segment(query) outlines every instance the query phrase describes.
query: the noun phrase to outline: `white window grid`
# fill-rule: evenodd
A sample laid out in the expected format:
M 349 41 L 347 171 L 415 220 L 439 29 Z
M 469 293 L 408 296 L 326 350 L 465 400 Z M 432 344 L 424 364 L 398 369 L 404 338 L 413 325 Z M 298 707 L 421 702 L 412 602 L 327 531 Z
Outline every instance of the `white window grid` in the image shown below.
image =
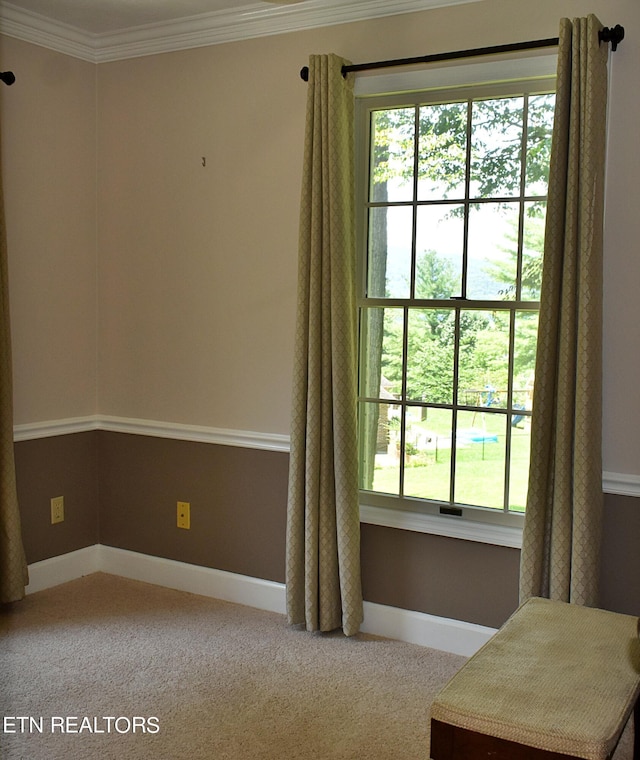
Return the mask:
M 551 77 L 535 77 L 524 80 L 496 82 L 370 97 L 359 99 L 357 113 L 357 131 L 359 142 L 357 174 L 359 178 L 357 198 L 360 257 L 358 306 L 360 310 L 369 308 L 402 309 L 406 326 L 409 310 L 422 308 L 451 309 L 455 312 L 456 330 L 454 357 L 453 399 L 451 404 L 421 403 L 407 398 L 406 392 L 408 351 L 408 331 L 405 326 L 403 337 L 403 384 L 400 398 L 392 402 L 401 409 L 400 446 L 404 452 L 405 419 L 409 409 L 442 408 L 451 410 L 454 430 L 459 412 L 477 412 L 479 407 L 462 403 L 458 397 L 459 347 L 459 322 L 462 311 L 500 311 L 509 313 L 509 361 L 507 403 L 502 407 L 484 412 L 504 416 L 508 422 L 515 415 L 530 416 L 531 412 L 514 406 L 513 377 L 515 314 L 526 311 L 539 311 L 539 302 L 522 298 L 521 284 L 524 219 L 527 203 L 546 203 L 546 195 L 527 195 L 525 191 L 525 171 L 528 106 L 530 96 L 554 92 L 555 82 Z M 471 108 L 468 106 L 466 175 L 464 197 L 419 201 L 417 192 L 419 151 L 414 149 L 413 199 L 404 201 L 369 201 L 371 116 L 376 110 L 411 107 L 415 108 L 416 132 L 419 109 L 421 105 L 444 104 L 514 96 L 523 97 L 524 107 L 519 194 L 493 197 L 473 197 L 470 192 Z M 469 211 L 471 206 L 489 204 L 518 203 L 517 276 L 517 291 L 514 298 L 507 300 L 467 299 L 467 265 L 469 238 Z M 464 209 L 462 285 L 459 296 L 448 299 L 421 299 L 415 297 L 416 255 L 416 221 L 419 207 L 443 205 L 459 205 Z M 368 221 L 370 209 L 377 208 L 409 207 L 412 212 L 412 251 L 410 296 L 406 298 L 385 298 L 367 297 L 367 261 Z M 408 516 L 408 523 L 412 522 L 411 514 L 437 515 L 508 527 L 521 527 L 523 515 L 510 510 L 508 500 L 512 425 L 506 424 L 504 497 L 502 509 L 480 507 L 470 504 L 457 503 L 454 499 L 455 465 L 456 457 L 452 454 L 449 499 L 437 501 L 403 495 L 405 459 L 400 456 L 399 495 L 368 491 L 361 492 L 361 506 L 377 514 L 390 508 Z M 360 395 L 360 403 L 386 403 L 380 396 Z M 448 534 L 446 529 L 428 529 L 432 532 Z M 361 341 L 360 352 L 366 352 L 366 341 Z M 394 519 L 379 524 L 400 524 Z M 452 447 L 456 446 L 453 434 Z

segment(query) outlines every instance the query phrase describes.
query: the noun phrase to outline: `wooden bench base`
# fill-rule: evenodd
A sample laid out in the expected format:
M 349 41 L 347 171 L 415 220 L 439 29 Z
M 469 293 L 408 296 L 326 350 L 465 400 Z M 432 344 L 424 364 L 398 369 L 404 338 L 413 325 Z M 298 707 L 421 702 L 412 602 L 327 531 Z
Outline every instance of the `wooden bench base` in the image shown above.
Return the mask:
M 468 661 L 435 698 L 431 706 L 431 760 L 611 760 L 627 723 L 632 717 L 634 724 L 633 760 L 640 760 L 640 643 L 637 617 L 540 599 L 531 599 L 516 611 L 503 627 Z
M 574 756 L 546 751 L 450 725 L 436 720 L 431 720 L 431 760 L 480 760 L 487 757 L 493 760 L 583 760 Z M 637 701 L 634 712 L 634 739 L 633 760 L 640 760 L 640 701 Z M 611 760 L 613 753 L 606 759 Z

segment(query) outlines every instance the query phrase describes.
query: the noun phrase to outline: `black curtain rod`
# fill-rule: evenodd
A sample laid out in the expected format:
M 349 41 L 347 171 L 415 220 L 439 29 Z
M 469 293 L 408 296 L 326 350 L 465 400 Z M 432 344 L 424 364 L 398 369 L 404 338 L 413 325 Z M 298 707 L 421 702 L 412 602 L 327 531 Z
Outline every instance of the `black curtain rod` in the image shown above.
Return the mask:
M 343 66 L 342 71 L 343 76 L 349 73 L 384 68 L 421 64 L 518 51 L 557 46 L 560 39 L 556 37 L 545 39 L 487 47 L 408 58 L 349 65 Z M 621 25 L 617 25 L 613 28 L 605 27 L 599 33 L 600 42 L 611 42 L 613 52 L 617 47 L 624 37 L 624 29 Z M 304 81 L 308 81 L 310 69 L 306 66 L 300 70 L 300 76 Z

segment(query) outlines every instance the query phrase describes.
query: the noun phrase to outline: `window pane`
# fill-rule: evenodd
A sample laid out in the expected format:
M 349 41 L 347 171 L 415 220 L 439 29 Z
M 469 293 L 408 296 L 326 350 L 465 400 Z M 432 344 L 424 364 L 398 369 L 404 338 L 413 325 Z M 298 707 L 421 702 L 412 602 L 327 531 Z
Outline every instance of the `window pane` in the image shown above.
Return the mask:
M 376 207 L 370 209 L 369 218 L 368 266 L 367 271 L 367 295 L 371 298 L 407 298 L 410 294 L 412 238 L 412 211 L 410 207 Z
M 514 348 L 514 372 L 513 395 L 513 408 L 531 411 L 534 385 L 537 339 L 539 315 L 537 311 L 522 311 L 515 314 Z
M 407 94 L 402 108 L 381 97 L 370 110 L 371 117 L 362 135 L 371 152 L 361 163 L 370 170 L 363 178 L 367 224 L 362 245 L 364 274 L 360 308 L 360 364 L 359 368 L 361 488 L 379 493 L 374 502 L 414 510 L 416 499 L 481 507 L 498 513 L 525 511 L 530 453 L 530 431 L 544 244 L 546 198 L 555 94 L 505 96 L 501 84 L 491 91 L 487 82 L 483 89 L 454 92 L 449 103 L 442 92 Z
M 504 486 L 506 438 L 506 416 L 501 414 L 493 414 L 486 412 L 459 411 L 456 440 L 456 460 L 454 497 L 457 503 L 502 509 L 504 502 Z
M 370 402 L 362 402 L 359 407 L 360 443 L 360 489 L 398 495 L 400 480 L 400 408 L 389 404 L 378 404 Z
M 553 126 L 555 94 L 546 94 L 531 97 L 529 101 L 527 135 L 526 195 L 546 195 L 547 191 L 549 164 Z
M 454 327 L 455 317 L 452 309 L 410 309 L 408 319 L 407 396 L 408 400 L 436 403 L 453 403 L 454 354 Z
M 509 498 L 509 510 L 524 511 L 526 506 L 529 467 L 531 418 L 534 384 L 537 335 L 539 317 L 538 312 L 515 312 L 513 408 L 522 412 L 512 416 Z
M 408 411 L 405 452 L 404 494 L 413 497 L 449 502 L 450 494 L 452 419 L 452 412 L 446 409 L 434 408 L 416 408 Z
M 463 205 L 439 205 L 420 206 L 417 211 L 416 248 L 417 259 L 416 268 L 415 297 L 419 299 L 442 299 L 461 294 L 462 280 L 462 262 L 464 227 Z
M 508 311 L 485 311 L 463 310 L 460 314 L 459 398 L 460 404 L 482 408 L 507 408 L 509 358 L 509 327 L 510 317 Z
M 419 116 L 419 169 L 418 200 L 426 200 L 448 198 L 463 198 L 466 172 L 466 141 L 468 104 L 466 102 L 421 106 Z
M 369 197 L 371 202 L 400 201 L 412 200 L 413 196 L 415 108 L 399 108 L 372 112 L 372 142 L 370 184 Z
M 540 300 L 540 293 L 542 277 L 542 267 L 544 247 L 546 202 L 525 202 L 524 230 L 522 258 L 521 293 L 522 300 Z
M 530 456 L 530 418 L 522 415 L 512 415 L 511 420 L 512 429 L 511 437 L 510 473 L 509 492 L 509 510 L 520 512 L 525 512 L 528 485 L 529 466 Z
M 517 274 L 517 249 L 519 208 L 517 203 L 483 203 L 471 205 L 469 212 L 469 225 L 467 297 L 471 299 L 502 300 L 515 299 Z
M 402 391 L 402 371 L 404 311 L 400 309 L 367 308 L 362 310 L 360 331 L 361 335 L 360 395 L 369 398 L 391 399 L 400 398 Z
M 518 195 L 520 191 L 523 107 L 524 99 L 520 98 L 505 98 L 477 101 L 473 102 L 471 144 L 472 149 L 471 172 L 471 197 L 501 197 Z

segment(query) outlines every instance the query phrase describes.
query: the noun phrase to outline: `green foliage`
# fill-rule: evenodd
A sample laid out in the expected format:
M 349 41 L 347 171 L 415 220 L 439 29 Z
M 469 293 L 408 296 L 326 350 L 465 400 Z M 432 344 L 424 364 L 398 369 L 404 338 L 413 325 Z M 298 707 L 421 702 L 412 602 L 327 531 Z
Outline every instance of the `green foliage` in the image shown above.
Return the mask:
M 448 198 L 453 191 L 459 196 L 465 180 L 467 141 L 466 131 L 468 118 L 472 118 L 471 173 L 474 196 L 484 198 L 517 194 L 520 186 L 520 154 L 522 142 L 523 97 L 515 98 L 495 98 L 484 100 L 420 106 L 417 111 L 412 107 L 399 108 L 376 111 L 373 118 L 373 157 L 372 200 L 379 200 L 378 187 L 393 180 L 409 183 L 413 180 L 414 156 L 418 152 L 418 179 L 427 185 L 438 188 L 442 198 Z M 554 105 L 554 94 L 530 97 L 528 111 L 526 185 L 532 188 L 547 181 Z
M 407 340 L 406 397 L 412 401 L 450 404 L 453 400 L 453 382 L 456 323 L 455 308 L 411 308 L 408 313 Z M 507 312 L 461 309 L 459 316 L 459 369 L 458 386 L 461 392 L 472 390 L 476 393 L 488 385 L 506 391 L 508 384 L 509 353 L 508 344 L 510 326 Z M 514 387 L 525 387 L 531 378 L 535 364 L 537 336 L 537 312 L 517 311 L 515 322 Z M 381 359 L 381 373 L 398 389 L 402 387 L 404 331 L 404 323 L 400 309 L 387 309 L 385 313 L 383 349 Z M 452 282 L 456 276 L 449 261 L 440 259 L 434 251 L 426 251 L 418 259 L 416 277 L 423 281 L 424 298 L 442 298 L 442 293 L 450 292 Z
M 521 300 L 539 300 L 542 277 L 542 269 L 545 231 L 544 224 L 544 207 L 542 203 L 530 204 L 532 210 L 525 220 L 523 235 L 521 285 Z M 510 257 L 505 261 L 492 261 L 487 264 L 486 270 L 494 281 L 503 283 L 505 287 L 500 291 L 505 299 L 513 299 L 516 295 L 516 286 L 514 282 L 513 272 L 517 266 L 518 232 L 516 226 L 512 225 L 511 231 L 505 234 L 505 245 L 500 248 Z

